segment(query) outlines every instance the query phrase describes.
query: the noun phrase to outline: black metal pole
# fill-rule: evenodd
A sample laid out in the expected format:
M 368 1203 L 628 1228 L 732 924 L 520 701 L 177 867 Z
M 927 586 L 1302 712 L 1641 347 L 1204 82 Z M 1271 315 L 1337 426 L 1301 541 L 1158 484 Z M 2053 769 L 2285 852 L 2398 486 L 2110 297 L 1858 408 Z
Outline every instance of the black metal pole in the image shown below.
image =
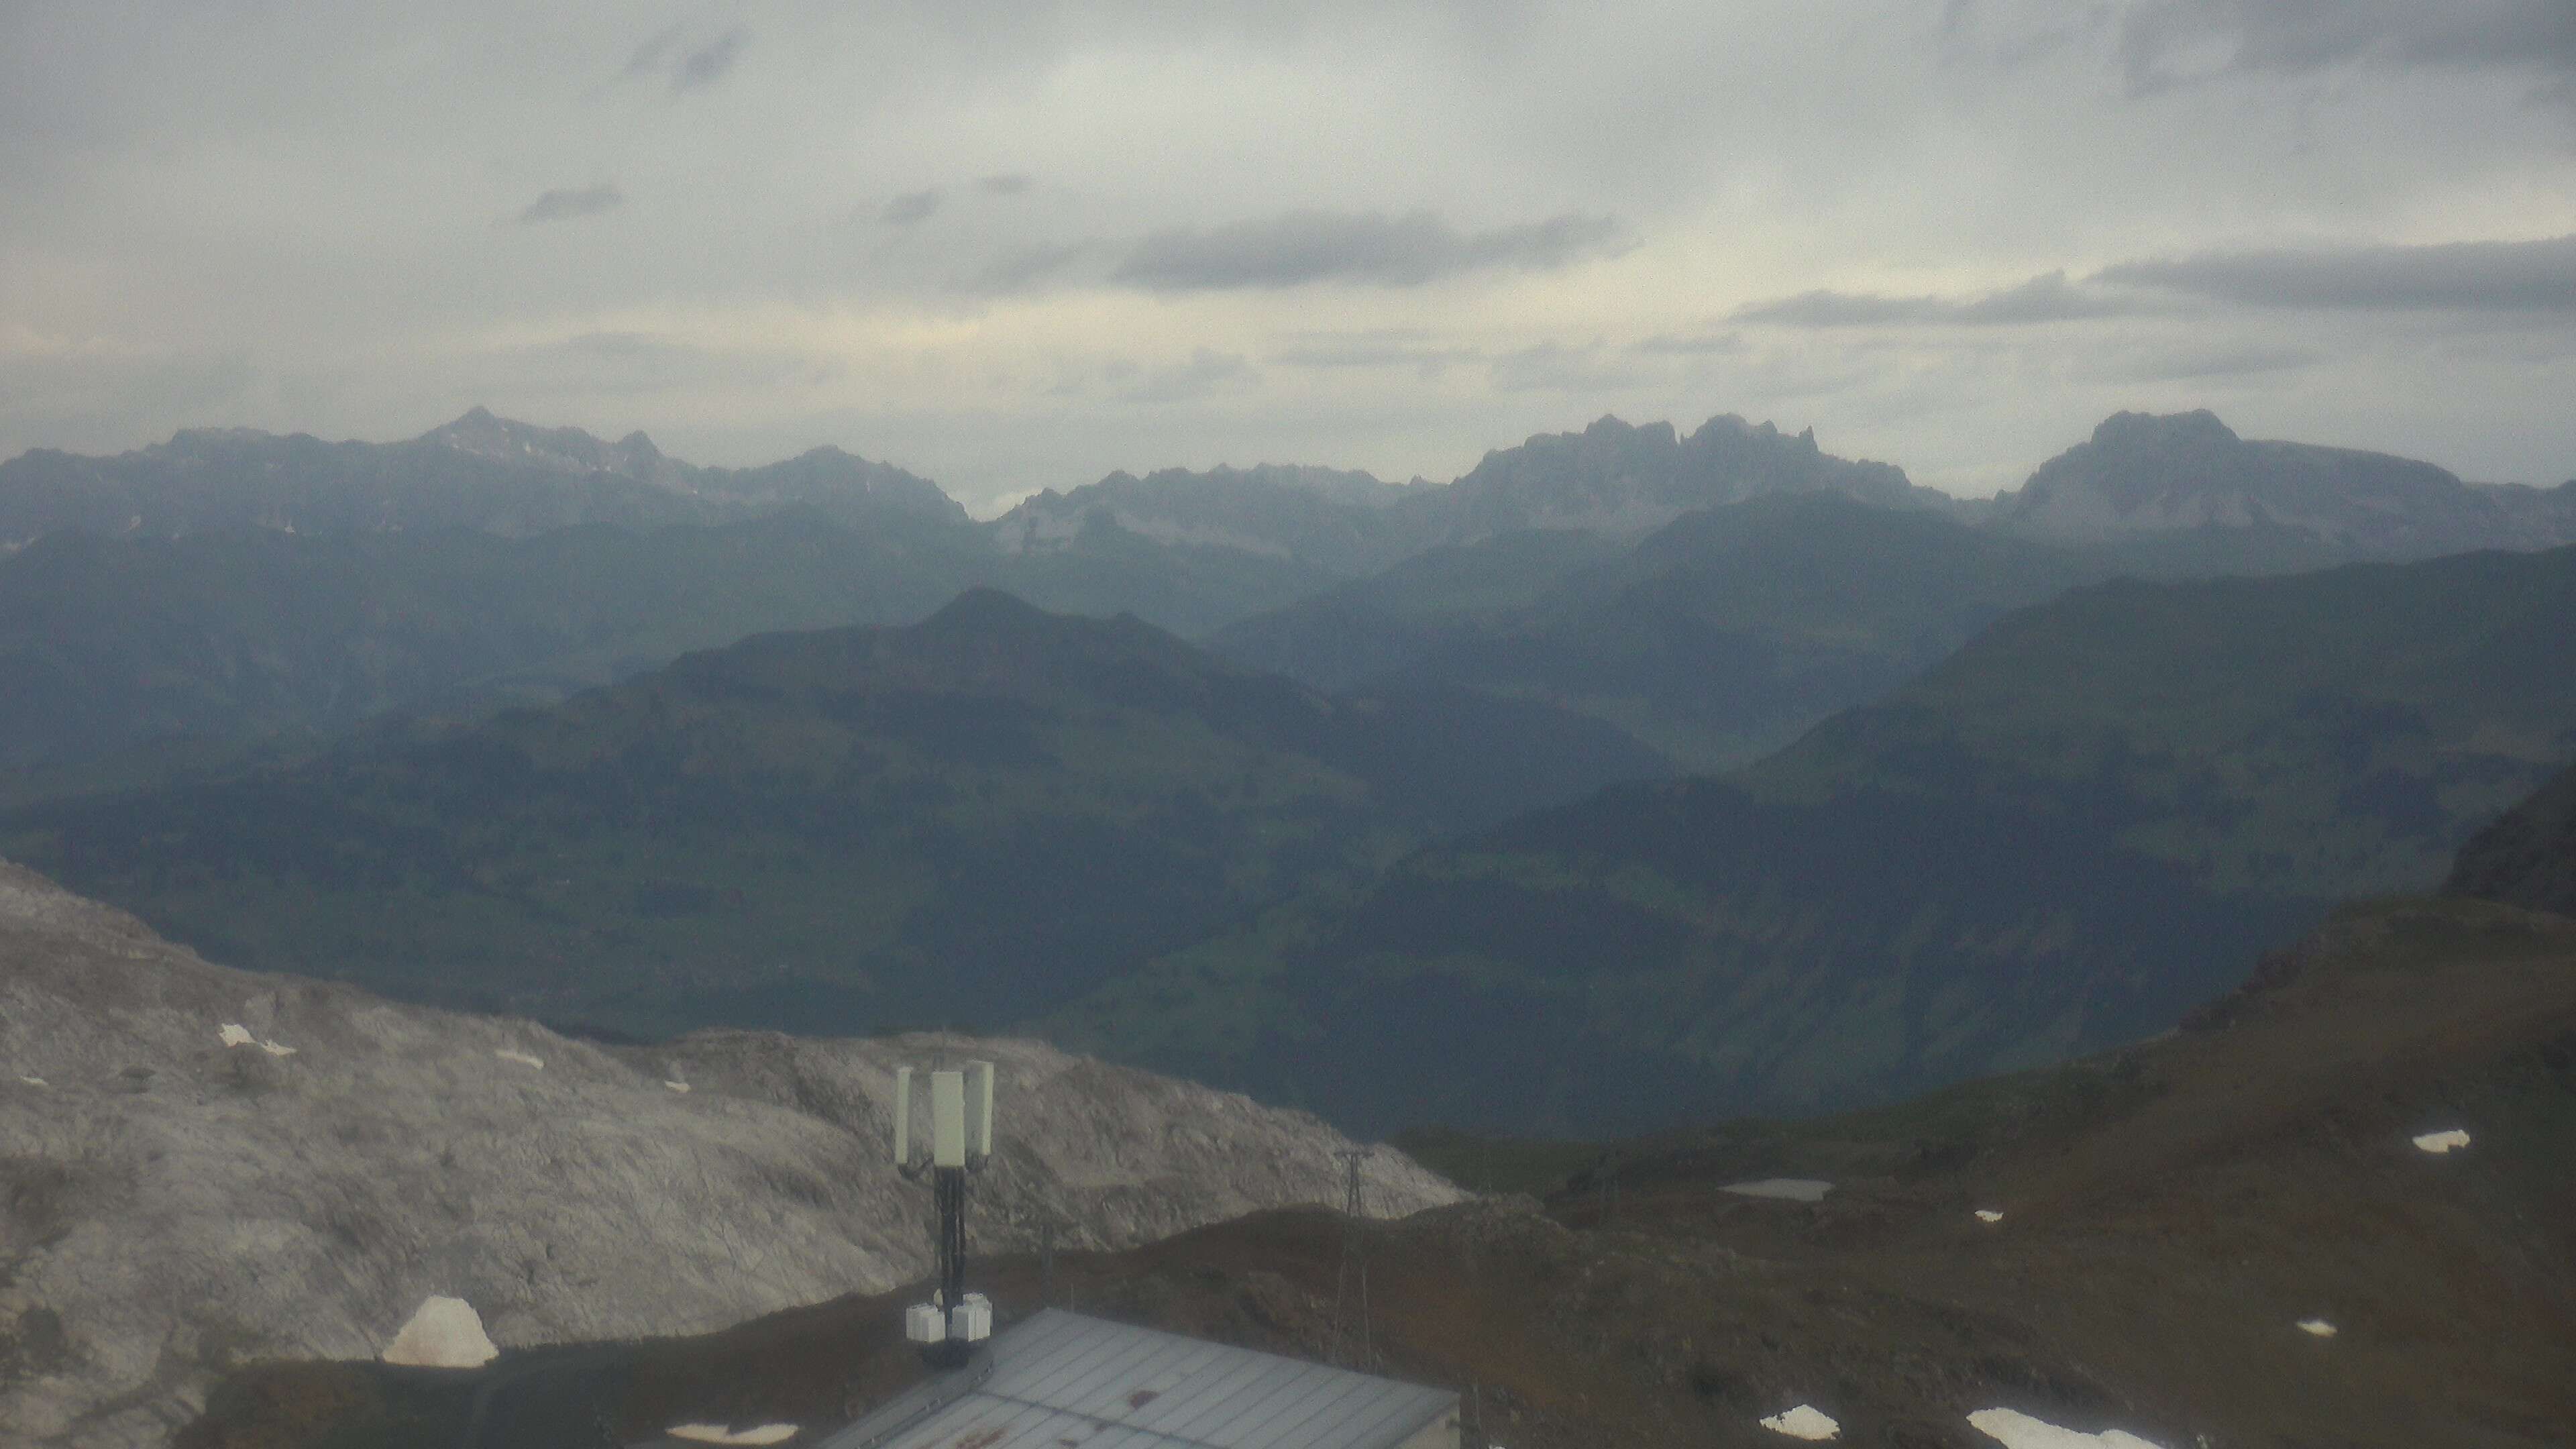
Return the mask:
M 935 1172 L 935 1187 L 939 1219 L 938 1267 L 943 1309 L 952 1309 L 962 1302 L 966 1267 L 965 1211 L 966 1175 L 962 1168 L 937 1168 Z

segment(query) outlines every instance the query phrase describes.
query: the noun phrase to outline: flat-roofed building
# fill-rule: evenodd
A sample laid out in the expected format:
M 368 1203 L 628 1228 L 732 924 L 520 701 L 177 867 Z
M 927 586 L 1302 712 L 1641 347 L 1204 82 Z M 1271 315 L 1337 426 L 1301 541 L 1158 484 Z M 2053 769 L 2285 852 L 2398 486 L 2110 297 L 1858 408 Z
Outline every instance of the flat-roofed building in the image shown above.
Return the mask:
M 990 1339 L 971 1364 L 905 1394 L 821 1442 L 822 1449 L 1460 1449 L 1457 1393 L 1050 1309 Z

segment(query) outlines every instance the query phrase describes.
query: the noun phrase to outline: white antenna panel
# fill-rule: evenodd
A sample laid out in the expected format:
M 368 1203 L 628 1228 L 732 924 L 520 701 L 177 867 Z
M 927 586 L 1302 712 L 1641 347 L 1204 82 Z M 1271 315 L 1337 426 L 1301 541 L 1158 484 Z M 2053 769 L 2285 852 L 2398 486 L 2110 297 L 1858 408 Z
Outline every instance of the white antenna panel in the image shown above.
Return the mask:
M 963 1071 L 942 1070 L 931 1073 L 933 1167 L 963 1168 L 966 1164 L 967 1120 Z
M 967 1064 L 967 1113 L 970 1129 L 969 1151 L 979 1156 L 990 1157 L 992 1150 L 992 1135 L 994 1108 L 995 1068 L 992 1062 L 977 1060 Z
M 911 1090 L 912 1068 L 899 1066 L 895 1073 L 893 1115 L 893 1159 L 897 1166 L 908 1166 L 911 1108 Z

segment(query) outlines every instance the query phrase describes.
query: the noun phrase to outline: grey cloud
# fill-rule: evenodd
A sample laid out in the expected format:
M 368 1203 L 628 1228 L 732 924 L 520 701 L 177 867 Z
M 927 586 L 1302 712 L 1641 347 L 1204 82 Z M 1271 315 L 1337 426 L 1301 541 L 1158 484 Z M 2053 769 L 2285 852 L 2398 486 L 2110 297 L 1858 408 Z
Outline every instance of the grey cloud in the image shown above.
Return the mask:
M 747 30 L 736 28 L 680 57 L 672 72 L 672 87 L 675 92 L 685 91 L 711 84 L 720 79 L 733 68 L 749 38 Z
M 631 56 L 622 73 L 625 77 L 632 78 L 654 73 L 662 67 L 665 58 L 679 41 L 685 29 L 684 25 L 674 24 L 659 32 L 639 46 Z
M 1923 325 L 2021 325 L 2131 315 L 2141 310 L 2138 301 L 2070 283 L 2062 271 L 2036 277 L 2013 287 L 1975 297 L 1891 296 L 1818 290 L 1737 309 L 1732 320 L 1811 328 Z M 2106 275 L 2096 280 L 2120 280 Z
M 602 183 L 586 187 L 549 189 L 516 216 L 517 223 L 524 226 L 597 215 L 624 205 L 625 197 L 613 183 Z
M 2099 281 L 2165 289 L 2225 302 L 2306 309 L 2503 311 L 2564 313 L 2576 310 L 2576 235 L 2538 241 L 2453 243 L 2419 246 L 2215 253 L 2114 265 L 2096 275 Z
M 790 353 L 719 351 L 662 336 L 630 331 L 601 331 L 576 335 L 559 341 L 502 348 L 483 354 L 478 363 L 479 375 L 514 395 L 543 397 L 597 395 L 623 398 L 667 394 L 705 386 L 752 387 L 786 385 L 807 366 L 806 360 Z
M 1529 224 L 1461 234 L 1427 209 L 1403 215 L 1301 211 L 1237 222 L 1206 230 L 1178 229 L 1152 234 L 1138 243 L 1112 275 L 1114 280 L 1155 292 L 1287 287 L 1326 281 L 1409 287 L 1463 272 L 1498 267 L 1546 271 L 1610 249 L 1618 241 L 1618 226 L 1610 218 L 1565 214 Z
M 654 34 L 634 51 L 621 72 L 621 78 L 630 81 L 667 74 L 673 94 L 710 86 L 733 70 L 751 36 L 745 28 L 736 27 L 694 46 L 686 44 L 687 24 L 674 24 Z
M 2153 0 L 2130 9 L 2123 27 L 2119 52 L 2133 88 L 2153 91 L 2213 69 L 2199 54 L 2213 44 L 2227 49 L 2216 71 L 2303 72 L 2351 62 L 2464 69 L 2525 69 L 2576 76 L 2576 7 L 2563 0 L 2235 0 Z
M 1436 372 L 1451 363 L 1472 360 L 1480 355 L 1472 348 L 1441 344 L 1429 334 L 1413 329 L 1385 329 L 1355 332 L 1293 335 L 1290 345 L 1271 355 L 1270 361 L 1283 365 L 1318 369 L 1412 367 L 1418 371 Z
M 879 214 L 879 220 L 887 225 L 910 226 L 924 221 L 939 209 L 942 194 L 934 188 L 900 195 L 886 204 Z
M 1094 243 L 1086 242 L 1033 246 L 1010 251 L 987 264 L 966 283 L 967 290 L 980 293 L 1003 294 L 1023 291 L 1065 271 L 1094 249 Z
M 1946 62 L 1973 61 L 2007 72 L 2031 67 L 2085 43 L 2094 31 L 2113 22 L 2111 15 L 2098 6 L 2072 7 L 2052 23 L 2035 23 L 2029 14 L 2014 15 L 2001 25 L 1988 25 L 1977 0 L 1945 0 L 1943 11 L 1931 34 Z
M 976 181 L 977 188 L 987 194 L 999 196 L 1018 196 L 1026 193 L 1034 186 L 1034 178 L 1026 173 L 1003 173 L 981 177 Z
M 35 432 L 54 440 L 53 444 L 85 451 L 118 451 L 145 436 L 165 436 L 178 426 L 236 423 L 254 399 L 264 375 L 246 357 L 228 353 L 163 357 L 13 356 L 0 352 L 0 428 Z
M 1122 394 L 1128 401 L 1155 404 L 1193 401 L 1229 384 L 1248 381 L 1255 374 L 1248 360 L 1239 354 L 1223 353 L 1204 347 L 1196 349 L 1188 361 L 1136 373 L 1132 364 L 1115 372 L 1116 377 L 1137 376 L 1137 381 Z
M 1631 385 L 1641 380 L 1634 370 L 1601 361 L 1602 346 L 1598 342 L 1577 347 L 1550 341 L 1496 359 L 1490 371 L 1494 388 L 1507 392 L 1532 391 L 1588 392 Z
M 1700 356 L 1730 354 L 1743 351 L 1745 344 L 1740 332 L 1728 332 L 1713 334 L 1689 335 L 1662 334 L 1633 343 L 1628 350 L 1641 355 L 1682 356 Z
M 2103 381 L 2127 383 L 2182 381 L 2207 382 L 2300 370 L 2327 362 L 2327 354 L 2304 348 L 2253 345 L 2212 349 L 2161 350 L 2127 358 L 2093 363 L 2081 369 L 2083 375 Z

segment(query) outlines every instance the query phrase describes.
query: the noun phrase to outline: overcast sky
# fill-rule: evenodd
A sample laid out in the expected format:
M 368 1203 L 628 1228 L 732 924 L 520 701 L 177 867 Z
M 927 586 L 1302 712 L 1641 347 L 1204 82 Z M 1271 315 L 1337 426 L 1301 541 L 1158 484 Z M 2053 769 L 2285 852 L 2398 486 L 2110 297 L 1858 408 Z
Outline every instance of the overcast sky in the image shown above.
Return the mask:
M 536 422 L 649 433 L 668 451 L 707 463 L 757 463 L 825 442 L 922 471 L 975 507 L 1120 468 L 1306 461 L 1449 479 L 1490 449 L 1612 412 L 1635 421 L 1743 413 L 1968 495 L 2013 483 L 2113 410 L 2211 407 L 2243 433 L 2402 451 L 2482 480 L 2552 483 L 2576 476 L 2576 0 L 1783 0 L 1541 5 L 1499 0 L 1138 0 L 1092 5 L 927 0 L 520 4 L 491 0 L 0 0 L 0 457 L 37 445 L 112 452 L 213 423 L 385 440 L 418 433 L 478 403 Z

